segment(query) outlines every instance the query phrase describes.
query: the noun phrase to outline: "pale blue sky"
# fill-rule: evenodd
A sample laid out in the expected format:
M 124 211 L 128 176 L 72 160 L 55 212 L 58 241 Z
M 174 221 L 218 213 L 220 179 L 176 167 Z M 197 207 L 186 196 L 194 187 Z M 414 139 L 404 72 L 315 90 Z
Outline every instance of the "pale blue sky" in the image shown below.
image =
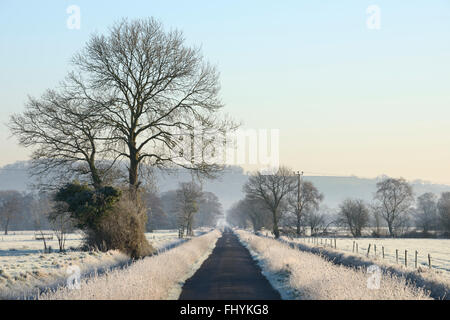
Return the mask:
M 358 0 L 262 1 L 123 1 L 118 5 L 108 1 L 18 1 L 0 0 L 0 150 L 0 165 L 27 158 L 29 152 L 17 146 L 14 139 L 5 140 L 9 134 L 4 125 L 11 113 L 22 110 L 28 94 L 39 95 L 47 88 L 54 87 L 66 74 L 70 57 L 83 46 L 91 33 L 104 31 L 115 21 L 123 17 L 131 18 L 153 16 L 162 21 L 167 28 L 175 27 L 183 30 L 188 43 L 201 45 L 206 58 L 218 66 L 221 73 L 222 95 L 227 111 L 234 117 L 243 121 L 247 128 L 281 129 L 280 144 L 281 162 L 299 170 L 340 174 L 352 174 L 371 177 L 383 174 L 450 183 L 450 0 L 414 1 L 410 0 L 372 1 Z M 366 7 L 377 4 L 381 10 L 381 30 L 369 30 L 366 25 Z M 71 30 L 66 27 L 68 5 L 78 5 L 81 10 L 81 30 Z

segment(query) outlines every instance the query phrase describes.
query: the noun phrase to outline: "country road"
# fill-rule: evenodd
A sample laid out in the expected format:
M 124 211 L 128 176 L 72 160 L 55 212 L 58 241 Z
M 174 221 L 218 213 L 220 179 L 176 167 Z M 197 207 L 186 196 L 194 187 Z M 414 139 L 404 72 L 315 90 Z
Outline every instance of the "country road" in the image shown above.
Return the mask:
M 281 300 L 279 293 L 273 288 L 265 277 L 261 274 L 261 270 L 252 258 L 249 252 L 239 241 L 236 235 L 230 231 L 225 231 L 220 239 L 218 239 L 216 246 L 211 254 L 196 273 L 191 278 L 187 280 L 182 289 L 179 299 L 184 300 Z

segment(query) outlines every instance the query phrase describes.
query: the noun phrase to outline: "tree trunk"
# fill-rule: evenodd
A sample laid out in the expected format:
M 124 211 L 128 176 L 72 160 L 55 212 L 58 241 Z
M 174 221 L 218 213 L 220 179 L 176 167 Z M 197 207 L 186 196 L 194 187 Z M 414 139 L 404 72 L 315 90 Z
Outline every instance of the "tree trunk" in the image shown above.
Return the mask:
M 388 221 L 388 228 L 390 236 L 392 237 L 396 236 L 394 234 L 392 223 L 391 221 Z
M 134 135 L 130 136 L 130 141 L 128 147 L 129 147 L 130 159 L 129 157 L 130 162 L 129 169 L 129 183 L 131 195 L 137 198 L 137 190 L 139 186 L 138 176 L 139 158 L 139 153 L 136 147 L 136 140 Z
M 273 214 L 273 232 L 276 239 L 278 239 L 280 235 L 279 229 L 278 226 L 278 221 L 277 214 L 275 211 Z
M 95 165 L 95 160 L 93 160 L 89 162 L 89 166 L 93 183 L 93 187 L 97 190 L 101 188 L 102 184 L 101 178 Z
M 6 220 L 5 227 L 4 235 L 8 235 L 8 230 L 9 222 L 9 218 Z
M 297 219 L 296 232 L 297 236 L 300 236 L 301 232 L 301 216 L 298 212 L 297 214 Z
M 134 160 L 130 160 L 129 177 L 129 182 L 130 188 L 132 192 L 136 192 L 138 187 L 138 163 L 136 157 Z
M 187 223 L 186 232 L 187 236 L 191 236 L 192 231 L 192 227 L 191 220 L 190 218 Z

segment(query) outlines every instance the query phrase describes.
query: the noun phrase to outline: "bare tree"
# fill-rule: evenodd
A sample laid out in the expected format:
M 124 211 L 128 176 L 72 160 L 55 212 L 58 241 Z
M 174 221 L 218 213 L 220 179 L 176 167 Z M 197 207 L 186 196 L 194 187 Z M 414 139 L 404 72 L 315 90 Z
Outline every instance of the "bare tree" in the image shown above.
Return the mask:
M 290 206 L 294 208 L 293 212 L 294 212 L 296 220 L 296 233 L 298 237 L 301 233 L 302 221 L 305 212 L 315 209 L 317 210 L 321 201 L 323 200 L 323 196 L 314 185 L 311 181 L 306 181 L 296 188 L 300 188 L 300 192 L 293 192 L 289 198 L 289 202 Z
M 228 224 L 241 228 L 247 228 L 248 220 L 248 219 L 247 215 L 243 214 L 243 212 L 240 204 L 242 200 L 240 200 L 232 205 L 228 210 L 226 214 L 226 220 Z
M 326 225 L 326 217 L 324 213 L 317 209 L 314 208 L 309 210 L 305 213 L 305 223 L 310 229 L 311 236 L 318 234 L 320 230 L 324 228 Z
M 244 186 L 244 191 L 248 197 L 261 200 L 264 205 L 272 214 L 273 228 L 273 233 L 276 238 L 279 238 L 280 234 L 279 229 L 279 222 L 284 210 L 282 210 L 283 206 L 287 201 L 288 195 L 296 189 L 296 181 L 292 175 L 292 170 L 285 167 L 280 167 L 277 171 L 271 174 L 264 174 L 260 172 L 256 172 L 251 175 L 248 181 Z
M 450 233 L 450 192 L 443 192 L 438 202 L 438 204 L 439 220 L 440 224 L 445 232 Z
M 146 231 L 151 232 L 156 229 L 170 229 L 170 227 L 167 214 L 164 212 L 162 202 L 160 198 L 157 193 L 151 190 L 147 190 L 143 195 L 143 200 L 147 209 L 147 215 L 148 219 L 147 220 Z
M 372 213 L 371 217 L 372 223 L 373 228 L 374 226 L 374 230 L 372 231 L 372 235 L 376 237 L 380 237 L 382 234 L 382 228 L 383 220 L 377 206 L 372 204 L 371 206 L 370 204 L 370 212 Z
M 214 193 L 204 191 L 199 203 L 199 209 L 196 215 L 195 224 L 197 227 L 208 226 L 216 226 L 218 220 L 223 217 L 222 205 L 218 197 Z
M 438 217 L 437 196 L 433 193 L 425 193 L 417 198 L 417 207 L 415 211 L 415 221 L 417 226 L 422 229 L 423 233 L 427 233 L 430 231 L 435 229 L 437 225 Z
M 375 195 L 376 209 L 387 223 L 390 236 L 395 236 L 397 232 L 397 229 L 401 228 L 406 222 L 407 216 L 411 209 L 411 206 L 414 200 L 412 188 L 403 178 L 396 179 L 392 178 L 387 178 L 377 184 L 377 190 Z
M 70 212 L 68 212 L 68 207 L 66 203 L 60 202 L 56 202 L 53 207 L 53 210 L 51 210 L 48 217 L 58 241 L 59 249 L 60 252 L 64 252 L 65 248 L 66 237 L 68 233 L 72 231 L 74 227 L 74 222 L 71 216 Z
M 339 219 L 342 223 L 348 226 L 353 237 L 360 237 L 363 229 L 366 227 L 369 221 L 369 210 L 365 204 L 363 200 L 359 199 L 351 200 L 353 199 L 346 199 L 340 206 Z
M 216 163 L 208 161 L 213 150 L 218 144 L 217 134 L 224 132 L 233 126 L 230 121 L 219 120 L 218 113 L 223 106 L 218 96 L 219 90 L 218 74 L 214 67 L 204 62 L 199 49 L 186 47 L 181 31 L 165 31 L 160 23 L 153 19 L 130 21 L 124 20 L 114 25 L 107 36 L 93 36 L 82 51 L 72 60 L 79 73 L 70 74 L 71 84 L 84 102 L 101 107 L 101 115 L 108 126 L 109 133 L 106 138 L 109 146 L 114 153 L 128 159 L 128 178 L 130 187 L 136 189 L 140 186 L 139 171 L 141 163 L 164 167 L 178 165 L 208 176 L 223 168 Z
M 179 188 L 177 191 L 177 204 L 179 216 L 179 221 L 180 237 L 183 237 L 185 233 L 189 236 L 193 236 L 193 229 L 192 231 L 194 215 L 198 212 L 199 208 L 199 203 L 201 200 L 202 195 L 202 191 L 200 186 L 193 182 L 187 183 L 181 183 Z
M 247 196 L 243 199 L 236 203 L 233 210 L 235 210 L 235 214 L 241 216 L 244 221 L 249 221 L 253 228 L 254 232 L 260 231 L 263 227 L 266 228 L 272 228 L 272 214 L 261 200 L 257 198 Z
M 101 173 L 95 156 L 100 155 L 113 165 L 118 158 L 125 158 L 128 162 L 128 184 L 135 190 L 140 184 L 139 175 L 143 169 L 141 164 L 146 163 L 152 166 L 168 167 L 176 165 L 190 169 L 200 175 L 212 177 L 224 167 L 213 158 L 217 148 L 223 147 L 220 137 L 236 127 L 232 121 L 218 115 L 223 106 L 218 96 L 220 86 L 216 69 L 204 61 L 199 49 L 186 46 L 181 32 L 177 30 L 166 32 L 160 23 L 153 19 L 131 21 L 123 20 L 112 27 L 108 35 L 93 35 L 83 50 L 72 59 L 74 68 L 58 90 L 49 90 L 39 99 L 30 98 L 27 109 L 24 114 L 12 116 L 10 123 L 11 130 L 25 147 L 38 146 L 33 155 L 37 175 L 63 165 L 65 169 L 59 171 L 89 173 L 94 187 L 102 184 Z
M 7 235 L 8 233 L 8 228 L 12 220 L 18 215 L 21 208 L 21 201 L 22 195 L 18 191 L 12 190 L 5 191 L 0 191 L 0 222 L 2 225 L 4 230 L 4 234 Z
M 48 252 L 47 243 L 47 238 L 45 234 L 44 235 L 44 230 L 48 230 L 51 226 L 48 220 L 48 215 L 51 210 L 52 202 L 48 193 L 41 192 L 36 195 L 34 195 L 33 200 L 31 204 L 32 216 L 33 223 L 35 232 L 39 233 L 44 246 L 44 252 Z

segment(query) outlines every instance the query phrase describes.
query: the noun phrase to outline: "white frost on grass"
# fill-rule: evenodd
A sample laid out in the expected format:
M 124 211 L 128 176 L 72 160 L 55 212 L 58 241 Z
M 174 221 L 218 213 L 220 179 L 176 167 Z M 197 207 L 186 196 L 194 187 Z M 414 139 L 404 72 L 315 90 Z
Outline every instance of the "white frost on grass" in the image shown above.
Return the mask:
M 126 264 L 129 260 L 128 256 L 115 250 L 105 252 L 89 251 L 91 252 L 71 251 L 61 253 L 39 254 L 34 253 L 23 256 L 12 256 L 0 257 L 0 298 L 7 299 L 19 299 L 28 297 L 35 294 L 44 288 L 64 284 L 68 276 L 66 272 L 69 266 L 79 266 L 82 276 L 87 276 L 102 270 Z
M 157 255 L 140 260 L 134 263 L 127 268 L 119 270 L 113 270 L 92 278 L 81 280 L 81 289 L 70 289 L 66 287 L 61 287 L 54 291 L 42 294 L 37 298 L 48 300 L 58 299 L 73 300 L 116 300 L 120 299 L 127 300 L 160 300 L 178 297 L 176 293 L 185 280 L 193 274 L 210 253 L 220 235 L 218 229 L 204 235 L 192 239 L 175 248 Z
M 379 244 L 377 245 L 378 249 L 377 254 L 374 253 L 374 246 L 372 245 L 371 253 L 367 258 L 367 252 L 368 248 L 365 249 L 365 254 L 349 252 L 340 248 L 342 244 L 335 249 L 330 246 L 320 245 L 315 244 L 303 238 L 298 239 L 294 238 L 281 237 L 280 241 L 284 242 L 300 250 L 322 256 L 336 264 L 349 267 L 366 268 L 374 264 L 380 268 L 385 272 L 399 276 L 406 279 L 411 283 L 430 292 L 430 296 L 436 299 L 449 299 L 450 287 L 450 280 L 448 273 L 441 269 L 429 268 L 419 264 L 417 270 L 414 266 L 414 261 L 409 260 L 408 268 L 402 264 L 402 258 L 399 254 L 399 264 L 395 264 L 387 256 L 385 251 L 385 260 L 380 253 Z M 408 243 L 411 239 L 404 240 L 402 239 L 392 239 L 392 242 L 387 241 L 383 244 L 394 243 Z M 376 239 L 365 239 L 368 247 L 368 242 Z M 328 245 L 331 240 L 328 239 Z
M 116 250 L 105 252 L 92 251 L 88 252 L 79 250 L 83 238 L 81 233 L 72 233 L 67 235 L 66 248 L 73 248 L 63 253 L 56 252 L 48 253 L 43 253 L 43 241 L 34 239 L 34 231 L 15 231 L 7 235 L 1 235 L 0 240 L 0 299 L 16 299 L 27 298 L 35 295 L 46 288 L 54 288 L 65 284 L 68 276 L 66 272 L 69 266 L 76 266 L 80 268 L 82 278 L 89 277 L 106 270 L 123 267 L 131 262 L 128 256 Z M 152 233 L 146 233 L 147 238 L 158 252 L 164 252 L 183 243 L 186 239 L 178 239 L 178 232 L 173 230 L 159 230 Z M 46 243 L 52 246 L 53 250 L 58 249 L 57 240 L 51 240 Z M 200 234 L 203 230 L 196 230 L 195 234 Z M 45 231 L 46 234 L 51 234 L 51 231 Z
M 273 285 L 277 288 L 281 288 L 279 282 L 284 280 L 284 287 L 280 291 L 289 298 L 312 300 L 358 300 L 362 299 L 371 300 L 413 300 L 430 299 L 427 293 L 423 290 L 410 285 L 403 278 L 388 274 L 382 274 L 380 289 L 373 289 L 367 288 L 367 280 L 370 275 L 363 269 L 357 269 L 336 265 L 320 256 L 294 249 L 276 240 L 257 236 L 247 231 L 238 230 L 236 232 L 244 243 L 256 253 L 261 261 L 260 263 L 265 273 L 272 276 Z

